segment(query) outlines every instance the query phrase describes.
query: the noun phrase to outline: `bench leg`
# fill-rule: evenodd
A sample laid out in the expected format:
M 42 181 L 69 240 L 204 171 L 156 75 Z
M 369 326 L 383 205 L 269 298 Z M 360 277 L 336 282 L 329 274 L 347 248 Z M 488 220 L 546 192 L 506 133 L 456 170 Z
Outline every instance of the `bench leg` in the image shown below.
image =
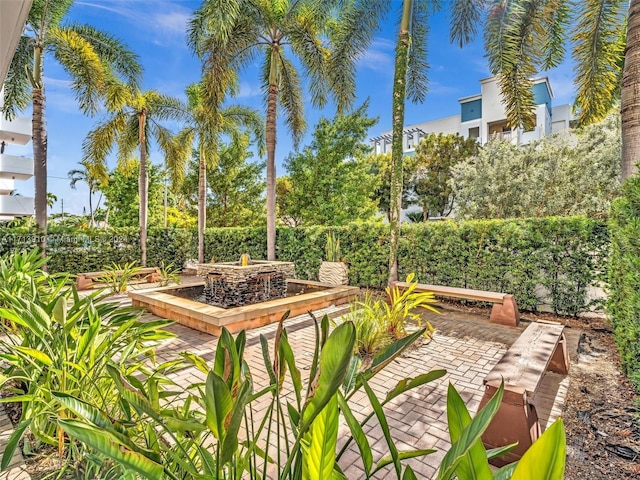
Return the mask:
M 566 338 L 563 332 L 560 339 L 556 346 L 548 366 L 547 370 L 552 372 L 567 375 L 569 370 L 570 360 L 567 350 Z
M 541 434 L 541 430 L 535 407 L 527 402 L 525 389 L 513 386 L 505 385 L 504 394 L 501 405 L 486 431 L 482 436 L 483 443 L 487 449 L 500 447 L 519 442 L 513 451 L 492 460 L 489 463 L 499 467 L 518 460 Z M 491 382 L 485 386 L 485 393 L 480 403 L 480 409 L 493 397 L 499 387 L 499 383 Z
M 505 295 L 503 304 L 494 303 L 493 306 L 490 317 L 490 322 L 510 326 L 519 326 L 520 317 L 519 310 L 513 295 Z
M 93 281 L 91 278 L 88 278 L 83 275 L 78 275 L 77 278 L 76 282 L 76 286 L 78 291 L 82 290 L 86 290 L 92 287 Z

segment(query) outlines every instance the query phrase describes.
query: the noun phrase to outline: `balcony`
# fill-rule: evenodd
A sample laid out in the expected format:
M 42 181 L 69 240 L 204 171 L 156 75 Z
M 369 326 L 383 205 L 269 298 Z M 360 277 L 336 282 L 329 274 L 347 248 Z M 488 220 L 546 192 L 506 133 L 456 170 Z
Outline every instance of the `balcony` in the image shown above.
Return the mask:
M 10 121 L 0 116 L 0 142 L 15 144 L 26 145 L 31 139 L 32 127 L 30 118 L 24 117 L 17 117 Z
M 27 180 L 33 176 L 33 159 L 27 157 L 7 155 L 5 154 L 0 154 L 0 179 L 17 180 Z
M 0 195 L 0 216 L 32 216 L 34 213 L 34 199 L 31 197 Z

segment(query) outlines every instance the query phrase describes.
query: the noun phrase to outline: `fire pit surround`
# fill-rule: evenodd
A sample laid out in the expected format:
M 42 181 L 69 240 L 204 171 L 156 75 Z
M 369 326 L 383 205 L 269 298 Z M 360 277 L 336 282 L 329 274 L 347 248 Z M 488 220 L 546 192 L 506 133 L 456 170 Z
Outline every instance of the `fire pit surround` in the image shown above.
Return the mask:
M 263 302 L 273 299 L 285 297 L 287 292 L 287 278 L 293 278 L 295 274 L 294 263 L 290 262 L 266 261 L 251 260 L 244 266 L 239 262 L 226 262 L 203 264 L 197 264 L 197 274 L 205 279 L 204 295 L 207 303 L 225 308 L 235 307 Z

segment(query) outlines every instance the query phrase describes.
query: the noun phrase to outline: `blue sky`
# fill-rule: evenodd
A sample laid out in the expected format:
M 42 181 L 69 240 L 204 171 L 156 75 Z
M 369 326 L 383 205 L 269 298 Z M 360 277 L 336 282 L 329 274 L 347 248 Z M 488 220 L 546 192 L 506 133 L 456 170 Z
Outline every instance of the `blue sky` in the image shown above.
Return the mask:
M 144 69 L 143 90 L 155 89 L 165 94 L 184 98 L 184 87 L 200 78 L 201 65 L 186 46 L 185 35 L 187 23 L 192 13 L 200 4 L 200 0 L 77 0 L 66 19 L 71 22 L 90 24 L 117 37 L 139 56 Z M 67 174 L 80 160 L 83 139 L 101 117 L 87 118 L 78 111 L 65 72 L 55 63 L 50 61 L 44 65 L 47 103 L 49 190 L 59 198 L 51 211 L 59 213 L 62 207 L 60 199 L 64 199 L 64 212 L 81 214 L 84 206 L 88 208 L 88 191 L 83 183 L 74 190 L 70 189 Z M 480 93 L 479 80 L 490 75 L 484 58 L 481 38 L 462 49 L 449 43 L 447 9 L 432 18 L 429 37 L 430 88 L 424 104 L 407 104 L 405 121 L 408 125 L 459 113 L 458 98 Z M 357 77 L 357 106 L 370 97 L 369 115 L 379 117 L 379 122 L 369 132 L 371 137 L 391 128 L 391 100 L 397 9 L 401 2 L 395 1 L 396 7 L 359 63 Z M 241 75 L 240 92 L 231 102 L 251 106 L 263 111 L 263 100 L 258 79 L 258 64 L 250 67 Z M 572 103 L 574 96 L 570 61 L 547 73 L 555 94 L 554 105 Z M 278 176 L 285 174 L 282 162 L 292 150 L 292 144 L 285 127 L 279 124 L 276 156 Z M 308 143 L 315 124 L 321 116 L 333 117 L 336 109 L 331 105 L 321 111 L 314 110 L 305 94 L 305 112 L 309 129 L 300 146 Z M 16 183 L 16 188 L 22 195 L 33 195 L 33 181 Z M 13 147 L 7 153 L 32 156 L 32 145 Z M 156 151 L 151 151 L 151 162 L 162 163 L 162 156 Z M 110 167 L 116 166 L 112 158 Z M 30 116 L 30 109 L 23 114 Z

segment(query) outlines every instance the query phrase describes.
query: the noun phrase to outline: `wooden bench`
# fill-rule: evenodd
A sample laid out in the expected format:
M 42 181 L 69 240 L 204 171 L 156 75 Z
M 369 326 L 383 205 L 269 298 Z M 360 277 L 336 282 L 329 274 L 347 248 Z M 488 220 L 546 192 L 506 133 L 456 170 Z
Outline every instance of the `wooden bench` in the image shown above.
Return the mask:
M 518 442 L 518 446 L 510 453 L 491 461 L 498 467 L 519 459 L 541 434 L 541 429 L 535 405 L 536 395 L 546 371 L 568 374 L 569 362 L 563 325 L 552 323 L 533 322 L 524 331 L 516 341 L 484 379 L 485 391 L 479 407 L 480 409 L 491 399 L 504 379 L 504 395 L 499 410 L 482 437 L 483 442 L 487 448 L 493 448 Z
M 124 271 L 115 271 L 111 272 L 101 271 L 82 273 L 77 275 L 76 285 L 78 290 L 85 290 L 93 287 L 95 281 L 106 275 L 114 273 L 118 275 L 122 275 Z M 145 267 L 137 270 L 132 276 L 136 278 L 137 281 L 152 283 L 161 281 L 162 277 L 159 268 L 155 267 Z
M 491 323 L 513 326 L 518 326 L 520 318 L 519 310 L 513 295 L 502 293 L 485 291 L 463 288 L 421 284 L 417 284 L 416 291 L 423 292 L 433 292 L 435 296 L 439 296 L 446 297 L 493 303 L 490 319 Z M 403 282 L 395 282 L 391 285 L 401 289 L 405 289 L 409 287 L 411 283 Z

